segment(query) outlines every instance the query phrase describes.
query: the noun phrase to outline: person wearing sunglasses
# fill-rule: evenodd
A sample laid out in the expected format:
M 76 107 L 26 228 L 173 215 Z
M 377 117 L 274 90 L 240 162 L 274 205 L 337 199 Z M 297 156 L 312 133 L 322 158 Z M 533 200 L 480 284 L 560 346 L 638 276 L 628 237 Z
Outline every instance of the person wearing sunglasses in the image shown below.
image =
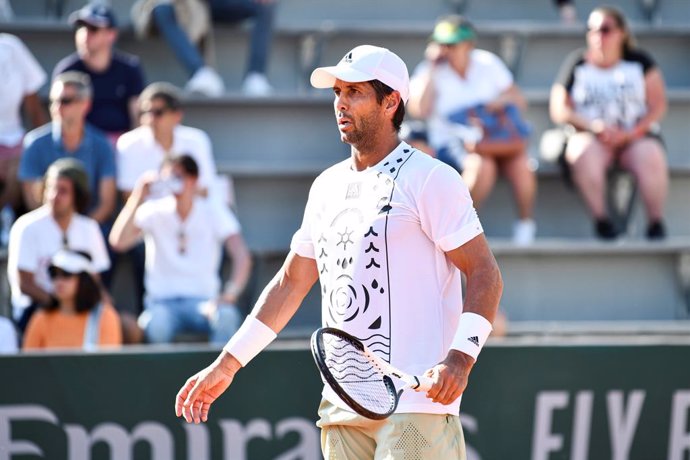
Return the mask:
M 52 256 L 47 270 L 53 284 L 55 301 L 38 311 L 29 322 L 22 346 L 23 350 L 76 348 L 91 349 L 103 346 L 118 346 L 122 344 L 122 335 L 119 317 L 115 309 L 103 300 L 98 280 L 90 273 L 92 269 L 91 258 L 86 252 L 61 249 Z
M 118 35 L 118 26 L 116 18 L 111 8 L 101 2 L 90 2 L 83 7 L 71 13 L 68 20 L 74 29 L 76 51 L 60 60 L 53 70 L 53 78 L 58 75 L 67 71 L 79 71 L 88 74 L 93 86 L 93 102 L 87 115 L 88 122 L 105 132 L 113 146 L 120 135 L 138 125 L 138 114 L 137 99 L 145 84 L 144 72 L 138 57 L 114 48 Z
M 45 176 L 44 197 L 42 206 L 18 218 L 11 230 L 8 251 L 7 272 L 11 290 L 11 298 L 14 319 L 17 323 L 20 332 L 24 330 L 31 315 L 38 309 L 52 306 L 55 302 L 53 284 L 47 271 L 51 258 L 57 251 L 66 248 L 88 252 L 93 258 L 91 266 L 94 273 L 102 273 L 110 268 L 110 261 L 103 236 L 96 221 L 84 215 L 88 208 L 89 196 L 87 175 L 82 163 L 73 158 L 64 158 L 58 160 L 49 167 Z
M 54 77 L 49 93 L 51 122 L 31 131 L 26 135 L 18 175 L 21 182 L 27 207 L 34 209 L 41 205 L 40 190 L 44 174 L 52 163 L 61 158 L 72 158 L 81 162 L 87 174 L 90 199 L 87 214 L 101 224 L 107 227 L 115 209 L 116 197 L 114 152 L 110 144 L 100 131 L 89 124 L 85 118 L 92 104 L 93 90 L 89 76 L 79 71 L 69 71 Z
M 645 236 L 649 239 L 663 239 L 666 234 L 663 218 L 668 189 L 668 169 L 659 124 L 667 109 L 664 79 L 661 71 L 649 54 L 634 46 L 633 37 L 623 13 L 615 7 L 598 7 L 592 11 L 587 21 L 586 48 L 576 50 L 566 58 L 551 89 L 550 100 L 550 114 L 553 122 L 560 125 L 570 125 L 575 132 L 569 137 L 564 154 L 565 163 L 594 221 L 594 232 L 598 238 L 608 240 L 616 238 L 623 229 L 616 228 L 606 209 L 606 183 L 608 170 L 615 165 L 630 171 L 635 178 L 646 210 L 648 221 Z
M 210 343 L 223 345 L 240 325 L 240 315 L 236 306 L 249 278 L 252 258 L 241 234 L 240 225 L 233 213 L 214 199 L 203 197 L 198 194 L 199 167 L 191 155 L 179 155 L 168 160 L 160 173 L 148 172 L 138 182 L 114 224 L 109 240 L 117 251 L 127 251 L 144 239 L 146 257 L 145 286 L 146 290 L 145 307 L 139 321 L 149 343 L 171 343 L 180 332 L 208 333 Z M 222 291 L 219 275 L 223 247 L 232 261 L 232 271 Z M 155 187 L 162 196 L 149 197 Z

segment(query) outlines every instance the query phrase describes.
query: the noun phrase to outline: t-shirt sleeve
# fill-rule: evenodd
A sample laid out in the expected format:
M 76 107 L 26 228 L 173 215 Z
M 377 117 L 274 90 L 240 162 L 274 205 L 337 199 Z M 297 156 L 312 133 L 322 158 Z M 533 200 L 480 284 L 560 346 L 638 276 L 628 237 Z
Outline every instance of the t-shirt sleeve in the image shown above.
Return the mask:
M 433 242 L 445 253 L 461 246 L 483 232 L 483 229 L 476 212 L 468 189 L 458 173 L 452 168 L 444 164 L 440 164 L 431 171 L 419 195 L 420 220 L 422 229 Z
M 118 346 L 122 344 L 122 332 L 120 319 L 118 314 L 112 306 L 104 304 L 100 320 L 99 337 L 99 344 L 107 346 Z
M 575 68 L 584 62 L 584 49 L 579 49 L 570 53 L 563 62 L 558 72 L 555 82 L 555 84 L 563 85 L 569 92 L 572 87 L 574 82 Z
M 46 81 L 47 75 L 36 59 L 24 43 L 19 40 L 17 41 L 18 63 L 23 77 L 22 81 L 24 86 L 24 94 L 26 95 L 36 93 L 43 85 Z
M 643 50 L 639 49 L 635 49 L 628 51 L 624 56 L 625 61 L 634 61 L 639 63 L 642 67 L 645 75 L 651 70 L 657 67 L 656 63 L 649 53 Z
M 25 142 L 24 149 L 20 158 L 20 162 L 18 172 L 18 177 L 20 181 L 27 181 L 41 179 L 45 172 L 42 163 L 40 160 L 40 149 L 36 142 Z
M 146 232 L 150 231 L 150 230 L 154 224 L 155 216 L 155 209 L 151 201 L 149 201 L 141 205 L 135 212 L 134 219 L 134 223 L 141 231 Z
M 116 151 L 117 160 L 116 163 L 116 181 L 118 190 L 123 191 L 132 191 L 138 178 L 138 172 L 135 161 L 131 161 L 132 158 L 128 151 L 128 146 L 123 142 L 125 136 L 120 136 L 117 142 Z
M 111 265 L 104 237 L 97 222 L 91 219 L 89 222 L 90 229 L 89 230 L 91 242 L 90 247 L 90 251 L 92 259 L 92 265 L 94 272 L 100 273 L 109 269 Z
M 290 245 L 290 250 L 300 256 L 314 259 L 316 258 L 315 254 L 314 243 L 311 236 L 311 222 L 313 218 L 313 210 L 316 205 L 316 190 L 319 179 L 318 177 L 317 179 L 312 185 L 305 209 L 301 226 L 293 235 Z
M 212 216 L 215 227 L 216 234 L 219 240 L 224 240 L 233 235 L 241 233 L 241 227 L 236 215 L 219 200 L 210 199 L 210 204 L 212 207 Z
M 38 251 L 39 245 L 35 239 L 32 230 L 36 228 L 35 226 L 29 228 L 25 227 L 22 232 L 15 229 L 11 233 L 11 248 L 16 249 L 17 265 L 18 270 L 34 273 L 39 270 L 40 258 Z

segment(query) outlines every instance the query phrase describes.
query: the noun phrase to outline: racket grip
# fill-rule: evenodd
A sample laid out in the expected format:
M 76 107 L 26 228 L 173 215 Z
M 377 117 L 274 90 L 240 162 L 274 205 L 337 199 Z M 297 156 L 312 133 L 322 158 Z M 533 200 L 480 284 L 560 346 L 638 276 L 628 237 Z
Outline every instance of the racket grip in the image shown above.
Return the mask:
M 419 383 L 418 387 L 413 387 L 414 390 L 418 392 L 425 392 L 429 390 L 432 386 L 433 385 L 433 381 L 430 377 L 422 376 L 415 376 L 415 378 Z

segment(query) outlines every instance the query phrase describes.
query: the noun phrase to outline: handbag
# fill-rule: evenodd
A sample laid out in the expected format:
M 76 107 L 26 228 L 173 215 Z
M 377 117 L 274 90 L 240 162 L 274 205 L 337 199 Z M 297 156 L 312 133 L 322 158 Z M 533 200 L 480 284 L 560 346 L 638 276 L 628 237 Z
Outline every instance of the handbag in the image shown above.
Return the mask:
M 508 104 L 497 111 L 488 111 L 484 103 L 470 108 L 463 109 L 448 116 L 448 120 L 453 123 L 480 127 L 483 136 L 475 145 L 473 151 L 481 155 L 499 157 L 507 157 L 518 153 L 526 148 L 531 129 L 530 125 L 524 120 L 518 108 L 513 104 Z

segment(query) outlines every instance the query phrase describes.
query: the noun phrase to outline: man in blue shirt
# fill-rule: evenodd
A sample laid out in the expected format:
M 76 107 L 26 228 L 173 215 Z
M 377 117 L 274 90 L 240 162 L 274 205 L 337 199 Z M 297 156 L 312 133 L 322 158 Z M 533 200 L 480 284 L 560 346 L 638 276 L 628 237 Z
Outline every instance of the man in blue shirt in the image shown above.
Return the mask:
M 89 75 L 93 86 L 93 103 L 87 118 L 88 122 L 107 133 L 109 139 L 114 144 L 118 136 L 138 125 L 138 114 L 137 99 L 144 86 L 144 76 L 138 57 L 113 49 L 118 33 L 116 19 L 111 9 L 104 5 L 90 3 L 70 15 L 69 20 L 75 29 L 75 43 L 77 51 L 62 59 L 53 70 L 53 77 L 70 70 L 80 71 Z
M 75 158 L 83 164 L 88 176 L 90 194 L 92 198 L 89 208 L 89 216 L 102 224 L 109 222 L 115 209 L 116 197 L 114 152 L 110 144 L 100 131 L 86 123 L 86 115 L 91 107 L 92 89 L 88 75 L 72 70 L 54 77 L 50 92 L 50 110 L 52 122 L 35 129 L 27 134 L 24 141 L 24 148 L 19 167 L 19 179 L 22 183 L 25 200 L 30 209 L 40 206 L 42 178 L 50 165 L 57 159 L 65 157 Z

